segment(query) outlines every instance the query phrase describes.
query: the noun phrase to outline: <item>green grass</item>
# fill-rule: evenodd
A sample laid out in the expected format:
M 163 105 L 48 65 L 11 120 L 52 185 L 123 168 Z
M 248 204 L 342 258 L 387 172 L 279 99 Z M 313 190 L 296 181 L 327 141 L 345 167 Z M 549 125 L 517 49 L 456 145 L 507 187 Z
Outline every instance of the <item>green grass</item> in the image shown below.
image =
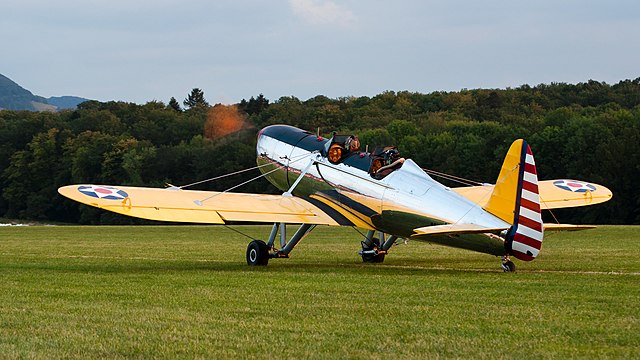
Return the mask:
M 0 227 L 0 358 L 176 358 L 433 358 L 437 357 L 512 358 L 640 358 L 640 227 L 605 227 L 581 232 L 548 234 L 540 257 L 531 263 L 517 262 L 518 273 L 501 273 L 499 258 L 417 242 L 396 246 L 382 264 L 362 264 L 357 254 L 360 236 L 351 229 L 319 227 L 295 249 L 290 259 L 272 259 L 266 268 L 249 268 L 244 261 L 248 239 L 222 226 L 160 226 L 110 227 Z M 236 228 L 261 239 L 268 236 L 269 226 L 241 226 Z

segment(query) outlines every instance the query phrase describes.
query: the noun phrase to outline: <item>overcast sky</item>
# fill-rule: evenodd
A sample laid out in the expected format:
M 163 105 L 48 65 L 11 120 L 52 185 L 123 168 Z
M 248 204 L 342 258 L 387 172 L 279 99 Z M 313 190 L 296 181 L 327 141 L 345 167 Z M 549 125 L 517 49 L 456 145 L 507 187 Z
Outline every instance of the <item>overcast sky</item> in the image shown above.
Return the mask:
M 386 90 L 428 92 L 480 88 L 503 88 L 554 82 L 578 83 L 592 79 L 609 83 L 640 77 L 640 0 L 504 0 L 395 0 L 182 0 L 3 0 L 0 6 L 0 28 L 1 40 L 0 72 L 36 94 L 44 96 L 75 95 L 102 101 L 119 100 L 142 103 L 152 100 L 168 101 L 173 96 L 181 102 L 194 87 L 202 88 L 209 103 L 234 103 L 262 93 L 271 100 L 293 95 L 303 100 L 319 95 L 331 97 L 374 95 Z

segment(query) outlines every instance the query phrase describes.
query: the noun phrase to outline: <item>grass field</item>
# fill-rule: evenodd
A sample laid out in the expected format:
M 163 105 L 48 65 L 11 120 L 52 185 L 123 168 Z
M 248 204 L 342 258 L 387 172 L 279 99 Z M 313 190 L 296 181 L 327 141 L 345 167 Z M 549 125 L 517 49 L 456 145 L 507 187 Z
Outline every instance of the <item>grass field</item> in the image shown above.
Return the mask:
M 0 228 L 0 358 L 185 358 L 430 358 L 443 357 L 490 358 L 640 358 L 640 227 L 604 227 L 584 232 L 548 234 L 540 258 L 530 263 L 517 262 L 518 273 L 501 273 L 499 258 L 417 242 L 395 246 L 382 264 L 362 264 L 357 254 L 360 235 L 350 228 L 318 228 L 295 249 L 290 259 L 271 260 L 267 268 L 249 268 L 245 262 L 246 238 L 226 228 L 210 226 L 155 226 L 113 227 L 37 226 Z M 240 230 L 260 239 L 267 237 L 269 226 L 238 226 Z

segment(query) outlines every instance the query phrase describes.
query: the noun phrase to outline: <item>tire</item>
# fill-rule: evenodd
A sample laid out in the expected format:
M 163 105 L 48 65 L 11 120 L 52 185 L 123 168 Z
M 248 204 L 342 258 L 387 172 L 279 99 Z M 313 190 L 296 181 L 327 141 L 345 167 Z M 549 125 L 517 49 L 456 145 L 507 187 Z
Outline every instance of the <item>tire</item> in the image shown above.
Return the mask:
M 378 254 L 376 255 L 364 255 L 362 256 L 363 260 L 363 262 L 368 263 L 382 263 L 384 260 L 386 254 Z
M 516 267 L 514 263 L 513 262 L 509 260 L 510 261 L 507 261 L 502 265 L 504 272 L 514 272 L 516 271 Z
M 380 254 L 375 254 L 377 255 L 369 254 L 362 254 L 362 258 L 364 263 L 382 263 L 384 260 L 386 254 L 382 253 Z M 373 238 L 372 241 L 372 246 L 370 247 L 365 246 L 363 241 L 363 250 L 371 250 L 375 248 L 379 248 L 380 246 L 380 240 L 377 238 Z
M 254 240 L 250 242 L 247 248 L 246 256 L 247 264 L 250 266 L 267 266 L 269 259 L 269 249 L 265 242 L 261 240 Z

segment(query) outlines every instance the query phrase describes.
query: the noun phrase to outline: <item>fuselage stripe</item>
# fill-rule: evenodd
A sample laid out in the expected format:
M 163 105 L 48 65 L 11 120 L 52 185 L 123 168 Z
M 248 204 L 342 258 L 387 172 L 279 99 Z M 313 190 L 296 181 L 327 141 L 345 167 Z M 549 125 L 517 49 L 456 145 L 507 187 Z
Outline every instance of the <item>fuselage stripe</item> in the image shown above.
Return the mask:
M 370 208 L 346 196 L 341 194 L 337 191 L 333 190 L 329 190 L 327 191 L 322 191 L 317 194 L 334 202 L 341 204 L 358 212 L 362 214 L 367 217 L 370 217 L 379 213 Z
M 349 226 L 353 226 L 356 225 L 347 218 L 331 207 L 316 199 L 310 197 L 306 197 L 305 200 L 317 207 L 334 220 L 340 225 Z

